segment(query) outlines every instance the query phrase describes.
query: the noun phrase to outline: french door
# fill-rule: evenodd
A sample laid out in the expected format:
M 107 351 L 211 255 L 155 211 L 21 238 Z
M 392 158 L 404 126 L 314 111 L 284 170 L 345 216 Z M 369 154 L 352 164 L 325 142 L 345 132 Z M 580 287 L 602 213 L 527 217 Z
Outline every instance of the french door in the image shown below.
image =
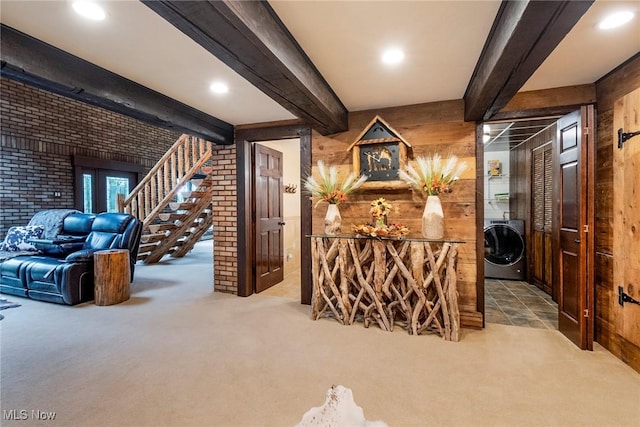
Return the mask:
M 118 194 L 122 194 L 126 197 L 136 184 L 137 178 L 137 173 L 100 169 L 83 169 L 81 186 L 82 196 L 82 210 L 87 213 L 114 212 L 118 212 L 117 197 Z
M 144 169 L 140 166 L 127 163 L 76 156 L 74 160 L 75 178 L 75 208 L 87 213 L 118 212 L 118 193 L 126 196 L 135 188 Z

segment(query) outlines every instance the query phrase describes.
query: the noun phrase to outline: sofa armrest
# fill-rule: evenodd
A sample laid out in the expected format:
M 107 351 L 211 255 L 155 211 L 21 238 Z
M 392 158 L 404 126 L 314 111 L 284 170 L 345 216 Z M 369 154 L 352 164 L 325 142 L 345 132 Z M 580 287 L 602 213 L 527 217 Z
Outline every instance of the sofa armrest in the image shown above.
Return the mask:
M 86 236 L 74 236 L 60 235 L 50 239 L 29 239 L 29 243 L 33 244 L 36 248 L 46 255 L 48 255 L 60 258 L 83 248 L 84 241 L 86 240 Z
M 52 239 L 29 239 L 28 242 L 30 243 L 43 245 L 47 246 L 54 245 L 66 244 L 77 243 L 81 243 L 86 240 L 86 236 L 58 236 Z
M 104 249 L 83 249 L 78 251 L 77 251 L 70 254 L 65 258 L 65 262 L 93 262 L 93 254 L 98 251 Z

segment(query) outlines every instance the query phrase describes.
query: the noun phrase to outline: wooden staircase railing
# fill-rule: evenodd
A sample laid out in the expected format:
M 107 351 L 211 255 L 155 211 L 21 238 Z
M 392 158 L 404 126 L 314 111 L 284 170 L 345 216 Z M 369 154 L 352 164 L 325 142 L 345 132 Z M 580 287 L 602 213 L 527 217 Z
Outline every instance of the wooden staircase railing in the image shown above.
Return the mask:
M 195 174 L 199 172 L 212 155 L 212 143 L 202 139 L 183 134 L 165 154 L 143 179 L 131 192 L 127 197 L 119 195 L 118 200 L 118 211 L 129 213 L 140 219 L 143 223 L 144 228 L 148 227 L 169 204 L 174 201 L 175 197 L 182 188 Z

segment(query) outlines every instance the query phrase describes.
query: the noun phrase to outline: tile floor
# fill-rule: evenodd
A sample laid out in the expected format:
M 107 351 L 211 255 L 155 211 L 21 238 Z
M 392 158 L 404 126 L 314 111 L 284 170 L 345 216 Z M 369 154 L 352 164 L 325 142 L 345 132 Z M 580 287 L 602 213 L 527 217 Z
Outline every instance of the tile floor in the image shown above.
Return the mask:
M 557 305 L 547 293 L 524 281 L 489 279 L 485 279 L 485 310 L 486 322 L 543 329 L 557 329 L 558 310 Z

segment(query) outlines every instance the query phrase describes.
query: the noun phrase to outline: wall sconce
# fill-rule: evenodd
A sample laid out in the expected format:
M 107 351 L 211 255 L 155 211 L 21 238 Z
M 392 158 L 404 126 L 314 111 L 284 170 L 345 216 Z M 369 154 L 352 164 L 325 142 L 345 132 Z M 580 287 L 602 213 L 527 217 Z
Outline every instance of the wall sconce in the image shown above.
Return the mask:
M 284 185 L 284 192 L 286 193 L 295 194 L 297 189 L 297 185 L 291 184 L 288 184 Z

